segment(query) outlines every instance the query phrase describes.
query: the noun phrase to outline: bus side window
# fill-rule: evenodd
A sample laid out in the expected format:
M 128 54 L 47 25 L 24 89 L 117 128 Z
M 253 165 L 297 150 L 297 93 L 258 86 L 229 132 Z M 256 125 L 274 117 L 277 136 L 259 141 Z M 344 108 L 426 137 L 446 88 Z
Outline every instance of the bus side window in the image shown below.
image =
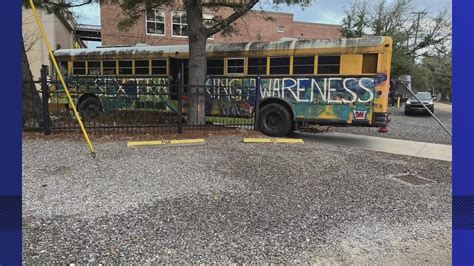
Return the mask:
M 88 61 L 88 75 L 90 75 L 95 76 L 100 75 L 100 61 Z
M 266 75 L 267 69 L 267 58 L 265 57 L 262 57 L 258 58 L 248 58 L 248 74 L 251 75 Z
M 116 75 L 116 61 L 103 61 L 103 75 Z
M 308 57 L 294 57 L 293 66 L 293 74 L 313 74 L 314 72 L 314 56 L 310 56 Z
M 119 75 L 131 75 L 132 73 L 132 65 L 133 65 L 132 61 L 119 61 Z
M 150 74 L 149 69 L 150 65 L 150 61 L 148 60 L 136 60 L 135 63 L 135 74 L 138 75 L 148 75 Z
M 231 58 L 227 59 L 227 73 L 230 74 L 244 74 L 244 70 L 245 60 L 242 58 Z
M 207 62 L 207 75 L 224 75 L 224 59 L 208 59 Z
M 290 57 L 276 57 L 274 58 L 270 58 L 270 74 L 288 75 L 289 74 L 290 66 Z
M 166 75 L 167 71 L 165 70 L 167 70 L 166 65 L 167 67 L 167 61 L 165 60 L 152 60 L 152 74 L 157 75 Z
M 77 62 L 73 62 L 73 74 L 76 75 L 85 75 L 86 73 L 86 62 L 84 61 L 75 61 Z
M 340 56 L 318 56 L 318 74 L 339 74 L 340 72 Z
M 363 57 L 362 69 L 362 73 L 366 74 L 369 73 L 377 73 L 378 55 L 379 54 L 364 54 Z

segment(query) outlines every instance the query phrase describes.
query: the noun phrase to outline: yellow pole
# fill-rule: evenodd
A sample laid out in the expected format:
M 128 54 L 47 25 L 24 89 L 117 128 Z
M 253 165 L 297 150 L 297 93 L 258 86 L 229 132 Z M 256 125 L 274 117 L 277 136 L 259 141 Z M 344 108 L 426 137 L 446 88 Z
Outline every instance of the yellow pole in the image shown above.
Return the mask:
M 64 80 L 62 73 L 59 68 L 48 39 L 45 32 L 43 25 L 40 19 L 36 8 L 33 0 L 29 0 L 32 9 L 37 23 L 42 35 L 42 37 L 48 50 L 49 55 L 58 75 L 63 86 L 65 90 L 69 103 L 73 110 L 73 112 L 80 126 L 82 132 L 87 143 L 92 157 L 95 158 L 96 154 L 93 146 L 91 142 L 78 112 L 72 99 L 67 86 Z
M 397 97 L 397 108 L 400 108 L 400 97 Z

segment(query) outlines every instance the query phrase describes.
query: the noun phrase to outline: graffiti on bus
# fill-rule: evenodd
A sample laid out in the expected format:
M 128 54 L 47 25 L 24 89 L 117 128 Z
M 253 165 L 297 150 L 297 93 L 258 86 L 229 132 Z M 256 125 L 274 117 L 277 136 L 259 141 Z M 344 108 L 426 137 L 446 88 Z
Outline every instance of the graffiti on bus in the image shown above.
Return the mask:
M 258 98 L 263 99 L 270 97 L 282 98 L 294 105 L 296 109 L 303 113 L 310 107 L 331 108 L 331 110 L 342 110 L 346 113 L 353 112 L 354 119 L 365 119 L 370 109 L 362 106 L 368 106 L 380 95 L 376 93 L 376 87 L 386 81 L 386 75 L 381 74 L 373 77 L 307 77 L 261 78 Z M 170 86 L 170 79 L 166 77 L 159 78 L 99 78 L 86 81 L 77 79 L 69 83 L 73 91 L 92 93 L 100 98 L 105 109 L 145 108 L 150 107 L 177 112 L 177 90 Z M 255 109 L 256 95 L 256 78 L 241 78 L 215 77 L 207 79 L 206 84 L 205 106 L 206 114 L 230 116 L 250 116 Z M 185 107 L 190 103 L 185 91 L 183 98 Z M 346 106 L 354 106 L 349 110 Z
M 279 78 L 261 79 L 260 98 L 272 97 L 283 98 L 290 102 L 299 103 L 347 104 L 372 102 L 375 96 L 375 87 L 380 83 L 386 80 L 382 75 L 375 78 L 370 77 L 350 77 L 344 78 L 340 77 L 308 78 Z M 248 79 L 228 78 L 212 78 L 207 80 L 208 92 L 211 96 L 216 98 L 225 97 L 232 97 L 238 99 L 242 97 L 246 100 L 255 94 L 256 79 L 252 78 Z
M 160 77 L 150 78 L 117 78 L 113 77 L 93 78 L 76 78 L 66 80 L 68 86 L 74 100 L 78 101 L 79 97 L 86 94 L 94 95 L 98 97 L 104 110 L 123 109 L 152 108 L 167 109 L 166 103 L 170 98 L 170 94 L 169 79 Z M 61 84 L 57 83 L 58 89 L 52 88 L 52 103 L 55 104 L 59 103 L 66 104 L 68 101 Z
M 303 114 L 329 112 L 338 113 L 337 117 L 344 119 L 348 117 L 350 112 L 353 112 L 353 116 L 355 120 L 362 120 L 367 118 L 370 111 L 372 102 L 380 95 L 376 93 L 375 88 L 386 80 L 386 75 L 379 75 L 375 77 L 331 77 L 277 78 L 261 78 L 260 83 L 259 98 L 262 99 L 270 97 L 282 98 L 294 105 L 296 112 Z M 234 109 L 234 114 L 238 115 L 242 113 L 246 113 L 254 108 L 256 95 L 255 91 L 256 83 L 256 78 L 243 79 L 239 78 L 211 78 L 207 80 L 208 93 L 212 98 L 221 99 L 230 99 L 242 103 L 243 109 Z M 312 112 L 315 108 L 320 109 Z
M 123 96 L 132 97 L 143 97 L 146 99 L 152 96 L 169 96 L 169 78 L 97 78 L 92 80 L 86 81 L 76 80 L 77 87 L 79 91 L 88 91 L 95 94 L 100 97 L 119 97 Z

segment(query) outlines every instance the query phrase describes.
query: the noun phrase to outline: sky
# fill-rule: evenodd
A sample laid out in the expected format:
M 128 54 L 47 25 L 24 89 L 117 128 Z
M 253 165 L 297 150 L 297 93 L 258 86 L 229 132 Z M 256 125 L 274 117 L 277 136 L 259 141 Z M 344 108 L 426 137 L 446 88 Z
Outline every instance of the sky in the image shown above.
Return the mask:
M 281 5 L 275 8 L 270 4 L 259 4 L 254 8 L 260 10 L 273 11 L 293 13 L 296 21 L 323 23 L 334 24 L 340 24 L 344 15 L 344 10 L 353 1 L 347 0 L 313 0 L 312 6 L 302 8 L 298 6 L 291 6 Z M 78 17 L 78 23 L 85 24 L 100 25 L 100 11 L 98 3 L 72 9 Z M 427 9 L 429 13 L 435 14 L 435 13 L 446 8 L 451 8 L 451 0 L 412 0 L 414 6 L 413 11 L 419 11 Z M 271 1 L 264 1 L 264 3 L 271 3 Z M 388 0 L 389 3 L 395 0 Z
M 294 19 L 298 21 L 312 22 L 334 24 L 341 24 L 344 14 L 344 10 L 354 1 L 346 0 L 313 0 L 313 4 L 310 6 L 302 10 L 302 8 L 297 6 L 281 6 L 278 11 L 294 13 Z M 427 8 L 429 12 L 437 13 L 439 11 L 451 6 L 451 0 L 413 0 L 414 10 L 412 11 L 419 11 Z M 389 0 L 388 2 L 393 2 L 393 0 Z

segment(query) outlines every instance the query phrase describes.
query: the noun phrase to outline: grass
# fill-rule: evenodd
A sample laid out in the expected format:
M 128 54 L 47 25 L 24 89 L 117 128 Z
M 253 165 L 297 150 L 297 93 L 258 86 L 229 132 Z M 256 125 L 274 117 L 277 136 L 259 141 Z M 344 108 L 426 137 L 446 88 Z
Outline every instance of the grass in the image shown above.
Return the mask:
M 206 118 L 206 122 L 219 123 L 226 124 L 245 125 L 252 125 L 254 122 L 254 120 L 250 118 L 232 117 L 223 117 L 207 116 Z

